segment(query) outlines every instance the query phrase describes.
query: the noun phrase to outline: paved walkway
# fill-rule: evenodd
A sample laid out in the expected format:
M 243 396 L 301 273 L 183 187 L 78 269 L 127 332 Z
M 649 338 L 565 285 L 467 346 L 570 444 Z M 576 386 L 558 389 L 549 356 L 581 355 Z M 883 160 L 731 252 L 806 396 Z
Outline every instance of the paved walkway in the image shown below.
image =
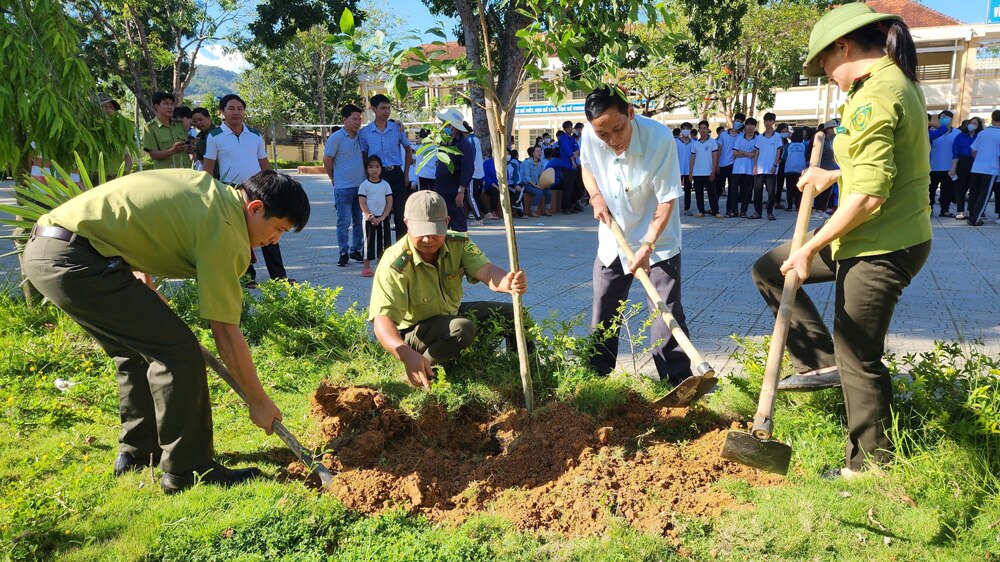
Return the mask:
M 749 270 L 758 255 L 791 237 L 795 213 L 777 210 L 778 221 L 683 217 L 683 301 L 694 344 L 722 375 L 739 367 L 728 357 L 738 347 L 729 334 L 758 337 L 770 334 L 774 321 L 750 279 Z M 890 351 L 900 354 L 929 350 L 935 339 L 964 341 L 982 340 L 990 352 L 1000 354 L 1000 227 L 991 216 L 988 225 L 975 229 L 953 219 L 933 219 L 935 239 L 929 262 L 904 294 L 895 314 L 887 344 Z M 529 291 L 524 300 L 537 318 L 553 313 L 562 319 L 581 317 L 585 326 L 589 321 L 592 292 L 591 271 L 596 249 L 596 223 L 590 213 L 516 221 L 521 264 L 528 274 Z M 302 233 L 285 235 L 281 246 L 290 276 L 322 285 L 343 287 L 339 303 L 344 308 L 355 302 L 366 307 L 372 280 L 360 276 L 361 266 L 355 262 L 345 268 L 336 267 L 335 213 L 329 182 L 320 176 L 300 176 L 312 202 L 312 221 Z M 472 229 L 471 235 L 491 259 L 506 267 L 507 257 L 503 228 L 497 223 Z M 832 322 L 833 285 L 807 288 L 828 322 Z M 478 284 L 467 289 L 467 299 L 495 299 L 500 297 Z M 0 260 L 0 279 L 17 270 L 13 257 Z M 630 296 L 635 302 L 645 302 L 642 287 L 635 282 Z M 0 202 L 9 202 L 12 194 L 8 183 L 0 186 Z M 651 361 L 639 361 L 643 373 L 652 371 Z M 0 254 L 10 250 L 11 243 L 0 240 Z M 263 264 L 258 264 L 258 272 L 267 277 Z M 630 368 L 632 361 L 622 361 L 619 366 Z M 623 340 L 622 358 L 629 352 Z M 631 323 L 636 327 L 644 317 Z

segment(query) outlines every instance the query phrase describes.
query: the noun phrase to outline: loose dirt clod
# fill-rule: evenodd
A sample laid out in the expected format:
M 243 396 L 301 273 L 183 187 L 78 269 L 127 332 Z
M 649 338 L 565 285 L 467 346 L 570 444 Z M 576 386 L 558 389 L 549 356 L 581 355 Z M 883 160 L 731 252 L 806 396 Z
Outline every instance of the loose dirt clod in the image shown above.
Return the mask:
M 601 423 L 563 403 L 552 403 L 529 415 L 523 410 L 511 410 L 495 416 L 464 410 L 450 418 L 442 407 L 429 407 L 416 421 L 392 406 L 378 391 L 365 388 L 335 387 L 322 384 L 313 397 L 311 413 L 319 419 L 322 436 L 333 451 L 322 460 L 336 475 L 331 491 L 350 509 L 370 513 L 398 507 L 427 515 L 431 520 L 459 523 L 476 512 L 493 511 L 512 519 L 519 529 L 552 531 L 574 536 L 604 533 L 615 516 L 644 531 L 674 535 L 674 514 L 711 515 L 742 506 L 734 497 L 713 485 L 723 478 L 738 478 L 756 485 L 776 485 L 784 480 L 720 458 L 727 422 L 707 418 L 685 419 L 686 411 L 655 409 L 636 397 L 630 397 L 616 413 Z M 300 463 L 292 463 L 287 471 L 291 477 L 302 477 L 306 471 Z

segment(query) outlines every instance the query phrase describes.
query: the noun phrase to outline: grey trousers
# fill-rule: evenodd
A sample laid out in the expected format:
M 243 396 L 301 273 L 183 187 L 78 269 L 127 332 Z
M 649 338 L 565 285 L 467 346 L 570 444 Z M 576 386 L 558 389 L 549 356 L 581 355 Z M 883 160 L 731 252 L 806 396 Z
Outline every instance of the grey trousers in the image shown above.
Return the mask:
M 100 255 L 87 243 L 79 240 L 68 242 L 51 238 L 33 237 L 27 244 L 24 254 L 24 273 L 40 293 L 64 311 L 95 339 L 116 363 L 122 430 L 119 438 L 120 450 L 143 460 L 162 451 L 160 466 L 165 472 L 182 473 L 207 464 L 213 457 L 213 428 L 205 364 L 196 338 L 189 328 L 154 292 L 134 277 L 128 266 L 119 258 L 107 258 Z
M 625 271 L 620 259 L 616 260 L 610 267 L 605 267 L 599 258 L 594 261 L 593 274 L 593 291 L 592 326 L 598 332 L 606 330 L 616 315 L 622 301 L 627 299 L 634 277 Z M 676 385 L 692 375 L 690 360 L 676 342 L 661 316 L 657 315 L 651 327 L 651 342 L 661 342 L 653 348 L 654 363 L 661 380 L 669 380 Z M 649 277 L 670 312 L 687 334 L 685 316 L 681 302 L 681 254 L 653 265 Z M 617 361 L 620 329 L 602 341 L 596 343 L 597 348 L 590 362 L 597 374 L 608 375 L 613 371 Z M 656 304 L 647 299 L 650 308 L 656 311 Z
M 433 364 L 440 364 L 457 358 L 461 352 L 472 344 L 478 332 L 477 323 L 482 324 L 494 313 L 507 321 L 510 333 L 504 333 L 508 340 L 508 345 L 512 346 L 514 309 L 511 302 L 474 301 L 461 304 L 457 315 L 440 315 L 429 318 L 409 328 L 401 334 L 405 343 L 424 356 Z M 468 319 L 467 314 L 472 314 L 475 320 Z
M 882 361 L 885 340 L 895 307 L 902 293 L 925 263 L 932 246 L 930 241 L 883 255 L 833 260 L 829 245 L 814 257 L 807 284 L 835 282 L 835 303 L 833 336 L 827 329 L 818 310 L 802 288 L 797 293 L 791 318 L 786 348 L 796 369 L 801 372 L 836 365 L 840 373 L 848 418 L 847 467 L 859 471 L 868 457 L 877 464 L 883 464 L 891 458 L 893 447 L 887 433 L 891 423 L 892 384 L 888 370 Z M 752 275 L 758 290 L 775 314 L 779 305 L 784 279 L 780 272 L 781 263 L 789 256 L 791 243 L 788 242 L 761 256 L 753 266 Z M 815 230 L 806 237 L 811 240 Z

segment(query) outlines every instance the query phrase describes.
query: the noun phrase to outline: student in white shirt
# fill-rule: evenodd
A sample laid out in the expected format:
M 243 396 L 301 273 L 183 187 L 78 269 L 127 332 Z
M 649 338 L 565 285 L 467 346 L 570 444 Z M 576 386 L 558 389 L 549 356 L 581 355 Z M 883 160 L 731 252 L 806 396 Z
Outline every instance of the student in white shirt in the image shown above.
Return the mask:
M 681 239 L 680 210 L 677 204 L 682 192 L 677 153 L 671 130 L 652 119 L 635 115 L 634 107 L 619 95 L 617 88 L 604 86 L 595 90 L 586 97 L 585 113 L 589 123 L 582 133 L 580 157 L 584 184 L 589 194 L 595 218 L 600 221 L 597 255 L 593 266 L 593 301 L 592 324 L 596 331 L 611 335 L 598 344 L 590 364 L 599 375 L 610 374 L 616 365 L 618 347 L 618 332 L 607 328 L 627 296 L 636 270 L 641 268 L 647 272 L 661 299 L 686 333 L 684 309 L 681 304 Z M 690 362 L 659 315 L 652 324 L 650 341 L 659 342 L 653 350 L 654 362 L 661 379 L 677 384 L 692 375 Z M 628 263 L 608 226 L 612 218 L 619 223 L 631 247 L 637 248 L 634 262 Z
M 387 219 L 393 207 L 393 198 L 391 185 L 386 181 L 381 179 L 382 169 L 381 157 L 375 156 L 369 156 L 365 162 L 367 177 L 358 188 L 358 201 L 364 217 L 365 224 L 363 246 L 363 277 L 373 277 L 373 272 L 369 265 L 373 258 L 381 258 L 390 239 L 390 224 Z
M 690 180 L 694 188 L 698 213 L 696 217 L 701 218 L 705 215 L 704 196 L 706 190 L 708 195 L 710 214 L 717 218 L 723 218 L 720 212 L 718 194 L 716 190 L 716 172 L 718 168 L 719 150 L 717 141 L 711 137 L 711 131 L 708 121 L 701 121 L 698 125 L 699 138 L 692 143 L 689 168 L 690 172 Z
M 758 122 L 753 118 L 748 118 L 745 123 L 743 133 L 738 136 L 733 146 L 734 159 L 732 180 L 736 183 L 738 200 L 741 205 L 739 217 L 757 219 L 761 218 L 760 214 L 747 216 L 754 182 L 754 173 L 759 152 L 756 145 L 758 135 L 755 130 Z M 734 193 L 730 190 L 730 199 Z
M 692 146 L 694 142 L 691 137 L 692 125 L 688 121 L 681 124 L 680 135 L 675 141 L 684 193 L 684 216 L 692 216 L 691 207 L 691 194 L 692 184 L 690 166 Z M 703 208 L 700 212 L 703 214 Z
M 1000 177 L 1000 110 L 994 110 L 991 115 L 992 125 L 978 134 L 971 146 L 974 159 L 971 171 L 970 213 L 968 217 L 969 224 L 973 226 L 982 226 L 988 201 L 994 185 Z M 1000 207 L 1000 196 L 996 205 Z
M 762 213 L 762 196 L 765 187 L 768 195 L 767 208 L 767 214 L 768 220 L 777 220 L 773 213 L 777 200 L 777 174 L 782 148 L 783 140 L 774 127 L 776 118 L 775 114 L 769 112 L 764 115 L 765 131 L 756 138 L 756 144 L 758 151 L 758 157 L 755 166 L 754 189 L 754 202 L 755 214 L 759 217 Z
M 726 208 L 726 217 L 734 217 L 738 215 L 740 202 L 739 189 L 732 175 L 735 161 L 733 148 L 743 129 L 746 116 L 742 113 L 736 113 L 733 118 L 733 127 L 718 133 L 717 141 L 720 150 L 719 165 L 717 172 L 717 193 L 722 197 L 727 197 Z

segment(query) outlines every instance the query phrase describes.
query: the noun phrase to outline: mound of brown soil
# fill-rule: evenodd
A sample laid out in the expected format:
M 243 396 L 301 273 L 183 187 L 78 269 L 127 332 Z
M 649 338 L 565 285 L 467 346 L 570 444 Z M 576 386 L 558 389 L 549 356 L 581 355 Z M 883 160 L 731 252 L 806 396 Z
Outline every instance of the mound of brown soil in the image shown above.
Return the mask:
M 442 408 L 430 408 L 415 421 L 395 408 L 377 391 L 365 388 L 332 387 L 324 384 L 314 394 L 311 412 L 319 419 L 323 438 L 331 451 L 322 460 L 336 475 L 331 491 L 349 508 L 369 513 L 397 507 L 425 514 L 434 521 L 460 522 L 475 512 L 495 511 L 513 520 L 519 528 L 559 532 L 572 536 L 603 533 L 616 516 L 649 533 L 672 534 L 674 513 L 709 515 L 741 506 L 732 496 L 712 486 L 721 478 L 739 478 L 756 485 L 775 485 L 783 479 L 721 459 L 719 454 L 725 437 L 725 423 L 694 412 L 688 420 L 686 411 L 657 410 L 633 397 L 618 412 L 602 423 L 561 403 L 552 403 L 530 415 L 520 409 L 495 416 L 463 410 L 450 419 Z M 306 468 L 297 462 L 288 467 L 291 475 L 302 475 Z

